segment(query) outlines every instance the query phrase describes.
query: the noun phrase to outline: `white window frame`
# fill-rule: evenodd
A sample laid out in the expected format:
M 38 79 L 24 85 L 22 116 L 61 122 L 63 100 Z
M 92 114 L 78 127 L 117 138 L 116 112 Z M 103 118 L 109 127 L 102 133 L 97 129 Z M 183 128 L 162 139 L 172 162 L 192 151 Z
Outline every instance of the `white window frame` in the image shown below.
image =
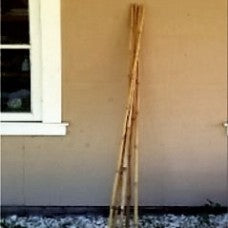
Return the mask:
M 60 13 L 61 9 L 60 0 L 29 0 L 29 9 L 31 12 L 30 21 L 30 33 L 38 36 L 31 36 L 31 71 L 31 89 L 32 113 L 25 114 L 23 113 L 18 114 L 10 113 L 2 113 L 1 118 L 2 121 L 0 131 L 1 135 L 65 135 L 66 131 L 67 123 L 62 123 L 61 96 L 62 96 L 61 91 L 61 18 Z M 38 27 L 40 29 L 39 34 L 37 34 Z M 25 44 L 24 48 L 28 48 Z
M 29 44 L 4 44 L 0 45 L 1 49 L 12 50 L 19 50 L 23 49 L 25 50 L 29 50 L 30 54 L 30 61 L 31 89 L 31 94 L 30 92 L 31 100 L 31 112 L 27 113 L 10 112 L 6 113 L 1 113 L 1 121 L 42 121 L 41 104 L 41 54 L 40 50 L 41 44 L 41 37 L 37 34 L 40 34 L 40 19 L 39 0 L 29 0 L 29 34 L 30 32 Z

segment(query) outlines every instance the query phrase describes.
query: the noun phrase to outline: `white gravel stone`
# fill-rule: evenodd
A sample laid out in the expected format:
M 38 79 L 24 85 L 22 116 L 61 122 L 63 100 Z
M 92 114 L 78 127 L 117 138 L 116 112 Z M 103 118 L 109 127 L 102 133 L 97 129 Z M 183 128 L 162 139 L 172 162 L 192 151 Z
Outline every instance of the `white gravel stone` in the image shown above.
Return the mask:
M 107 228 L 107 218 L 100 216 L 73 216 L 57 217 L 51 218 L 38 216 L 20 217 L 16 215 L 12 215 L 1 219 L 1 227 L 18 228 Z M 228 214 L 215 215 L 195 216 L 176 215 L 170 214 L 166 214 L 162 215 L 145 215 L 140 218 L 139 222 L 141 228 L 224 228 L 228 227 Z

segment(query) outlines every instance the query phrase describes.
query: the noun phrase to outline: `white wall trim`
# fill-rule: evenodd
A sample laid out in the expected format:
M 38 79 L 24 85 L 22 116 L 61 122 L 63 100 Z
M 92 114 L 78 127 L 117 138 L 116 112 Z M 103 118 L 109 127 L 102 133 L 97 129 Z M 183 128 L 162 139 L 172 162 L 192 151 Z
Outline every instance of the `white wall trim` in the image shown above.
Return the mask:
M 16 123 L 10 122 L 4 122 L 0 124 L 0 135 L 13 136 L 22 136 L 20 135 L 27 136 L 35 136 L 33 135 L 40 136 L 57 136 L 66 135 L 68 123 L 58 123 L 60 124 L 52 123 L 28 123 L 24 123 L 14 122 Z
M 47 123 L 61 123 L 61 29 L 60 0 L 40 0 L 41 31 L 41 39 L 42 53 L 41 57 L 42 63 L 42 122 Z

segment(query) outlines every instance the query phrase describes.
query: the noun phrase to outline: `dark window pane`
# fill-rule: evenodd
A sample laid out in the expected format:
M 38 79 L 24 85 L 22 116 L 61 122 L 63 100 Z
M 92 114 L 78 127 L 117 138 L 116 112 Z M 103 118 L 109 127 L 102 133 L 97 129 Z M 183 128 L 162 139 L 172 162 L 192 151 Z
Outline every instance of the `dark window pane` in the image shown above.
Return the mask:
M 31 92 L 30 85 L 30 69 L 29 54 L 29 50 L 6 50 L 2 49 L 1 52 L 1 112 L 30 112 L 31 108 L 31 100 L 30 96 Z
M 28 6 L 28 0 L 1 0 L 1 43 L 4 44 L 20 44 L 22 43 L 29 44 L 29 37 Z

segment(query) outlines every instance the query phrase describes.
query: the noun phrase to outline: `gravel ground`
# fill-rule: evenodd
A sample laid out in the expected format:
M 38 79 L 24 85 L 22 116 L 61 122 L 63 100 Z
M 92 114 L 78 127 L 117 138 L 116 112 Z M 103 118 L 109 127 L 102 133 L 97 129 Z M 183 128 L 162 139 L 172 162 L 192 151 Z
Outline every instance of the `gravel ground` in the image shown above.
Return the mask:
M 32 228 L 36 227 L 37 228 L 98 228 L 107 227 L 107 218 L 100 216 L 74 216 L 56 217 L 52 218 L 37 216 L 24 217 L 20 217 L 13 215 L 1 219 L 1 228 Z M 216 215 L 194 216 L 177 215 L 169 214 L 163 215 L 148 215 L 140 217 L 140 227 L 144 228 L 204 228 L 208 227 L 213 228 L 224 228 L 228 227 L 228 214 Z

